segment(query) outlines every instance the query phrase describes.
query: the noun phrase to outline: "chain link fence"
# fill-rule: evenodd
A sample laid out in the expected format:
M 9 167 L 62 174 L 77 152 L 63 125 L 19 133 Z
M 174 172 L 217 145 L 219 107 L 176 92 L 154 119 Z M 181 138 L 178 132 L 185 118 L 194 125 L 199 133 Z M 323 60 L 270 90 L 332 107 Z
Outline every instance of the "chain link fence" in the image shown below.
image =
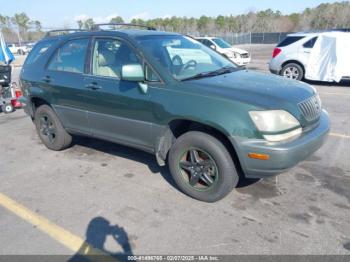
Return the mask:
M 231 33 L 219 34 L 215 36 L 220 37 L 222 38 L 229 43 L 233 45 L 250 44 L 276 44 L 282 41 L 290 32 L 278 32 L 274 33 Z

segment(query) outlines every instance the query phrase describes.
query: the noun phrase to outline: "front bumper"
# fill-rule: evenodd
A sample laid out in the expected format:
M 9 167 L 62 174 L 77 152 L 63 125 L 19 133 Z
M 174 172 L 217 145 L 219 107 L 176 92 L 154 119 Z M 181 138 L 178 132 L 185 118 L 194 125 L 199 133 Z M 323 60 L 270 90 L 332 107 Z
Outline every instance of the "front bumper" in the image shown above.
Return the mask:
M 330 128 L 330 124 L 328 115 L 326 111 L 323 111 L 318 124 L 314 129 L 304 132 L 301 136 L 294 140 L 281 143 L 274 143 L 261 139 L 246 139 L 231 137 L 230 139 L 236 150 L 245 176 L 251 178 L 262 178 L 279 174 L 298 164 L 316 151 L 323 145 L 328 135 Z M 266 154 L 270 156 L 269 160 L 263 160 L 253 159 L 248 157 L 248 153 L 255 153 Z
M 229 58 L 231 61 L 240 66 L 244 66 L 248 65 L 251 61 L 251 57 L 247 57 L 249 58 Z

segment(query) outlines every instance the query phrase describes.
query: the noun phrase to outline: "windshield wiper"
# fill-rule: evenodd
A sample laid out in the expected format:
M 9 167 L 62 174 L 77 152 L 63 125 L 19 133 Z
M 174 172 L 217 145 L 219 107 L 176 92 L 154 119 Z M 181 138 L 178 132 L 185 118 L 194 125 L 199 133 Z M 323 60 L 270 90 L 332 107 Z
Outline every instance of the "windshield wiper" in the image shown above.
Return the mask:
M 211 77 L 219 75 L 226 74 L 239 70 L 241 70 L 241 68 L 240 67 L 236 67 L 226 66 L 214 71 L 207 72 L 203 72 L 187 78 L 181 79 L 181 81 L 185 81 L 197 79 L 208 77 Z

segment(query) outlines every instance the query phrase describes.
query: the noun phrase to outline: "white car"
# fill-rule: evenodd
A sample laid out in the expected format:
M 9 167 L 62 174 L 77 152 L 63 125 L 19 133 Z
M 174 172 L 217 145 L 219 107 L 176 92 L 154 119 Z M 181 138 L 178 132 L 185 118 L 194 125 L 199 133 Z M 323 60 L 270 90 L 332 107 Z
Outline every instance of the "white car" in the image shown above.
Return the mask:
M 28 53 L 30 52 L 28 51 L 30 51 L 28 47 L 24 45 L 13 44 L 9 44 L 7 45 L 13 55 L 14 54 L 24 55 Z
M 215 50 L 232 61 L 236 64 L 240 66 L 245 66 L 250 63 L 251 59 L 251 58 L 250 54 L 246 51 L 242 49 L 238 48 L 232 46 L 222 39 L 217 37 L 197 37 L 196 40 L 209 47 Z
M 277 45 L 273 52 L 271 60 L 269 64 L 269 68 L 271 72 L 291 79 L 300 80 L 305 79 L 323 81 L 321 71 L 326 71 L 326 68 L 333 66 L 337 63 L 329 59 L 324 59 L 324 56 L 328 56 L 336 52 L 342 52 L 341 57 L 345 58 L 347 51 L 343 52 L 343 48 L 335 51 L 336 45 L 331 45 L 331 42 L 324 42 L 324 37 L 332 36 L 336 37 L 340 34 L 350 34 L 336 31 L 343 31 L 341 30 L 332 30 L 334 31 L 311 33 L 296 33 L 290 34 L 281 42 Z M 320 67 L 317 73 L 320 74 L 311 78 L 307 76 L 313 73 Z M 317 62 L 323 64 L 317 66 Z M 348 78 L 345 74 L 342 78 Z M 318 44 L 321 38 L 323 41 Z

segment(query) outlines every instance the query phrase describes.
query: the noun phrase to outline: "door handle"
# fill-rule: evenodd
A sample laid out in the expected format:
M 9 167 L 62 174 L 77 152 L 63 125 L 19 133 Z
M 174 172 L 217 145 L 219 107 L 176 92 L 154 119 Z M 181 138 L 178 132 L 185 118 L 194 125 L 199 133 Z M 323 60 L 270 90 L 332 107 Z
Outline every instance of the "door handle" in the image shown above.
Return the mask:
M 95 82 L 85 85 L 85 87 L 92 90 L 96 90 L 101 89 L 101 85 L 100 87 L 96 82 Z
M 51 77 L 50 76 L 46 76 L 42 78 L 42 82 L 43 81 L 47 83 L 50 83 L 51 81 Z

